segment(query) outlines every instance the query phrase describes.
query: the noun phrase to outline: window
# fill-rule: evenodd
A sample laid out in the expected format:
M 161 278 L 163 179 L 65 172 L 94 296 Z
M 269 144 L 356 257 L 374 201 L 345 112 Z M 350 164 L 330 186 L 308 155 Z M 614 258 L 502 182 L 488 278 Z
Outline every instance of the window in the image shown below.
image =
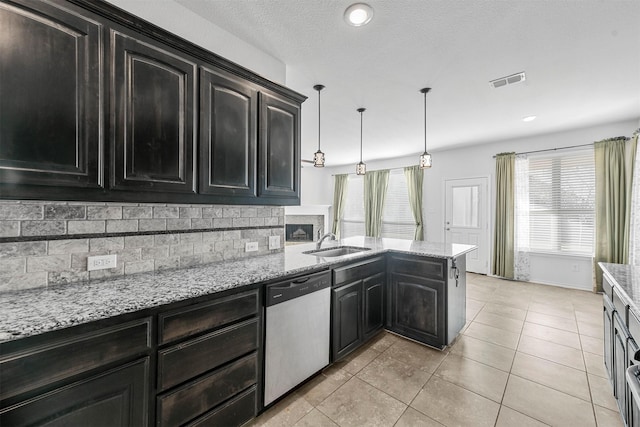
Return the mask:
M 381 237 L 400 238 L 413 240 L 415 235 L 416 225 L 409 204 L 409 199 L 406 179 L 403 170 L 392 170 L 389 175 L 388 188 L 383 211 L 383 217 Z
M 540 155 L 530 155 L 528 159 L 528 230 L 517 229 L 517 233 L 528 232 L 529 250 L 534 252 L 560 253 L 592 256 L 594 248 L 595 202 L 595 170 L 593 149 Z M 523 212 L 517 212 L 518 216 Z
M 364 180 L 362 176 L 353 175 L 349 175 L 348 182 L 347 197 L 341 222 L 340 236 L 343 238 L 359 235 L 365 236 L 364 215 Z
M 383 211 L 383 217 L 381 237 L 387 237 L 413 239 L 415 232 L 415 222 L 409 206 L 408 193 L 406 179 L 402 170 L 391 170 L 389 176 L 388 188 Z M 364 176 L 350 175 L 348 181 L 348 192 L 341 224 L 341 237 L 344 238 L 359 235 L 365 235 L 364 216 Z

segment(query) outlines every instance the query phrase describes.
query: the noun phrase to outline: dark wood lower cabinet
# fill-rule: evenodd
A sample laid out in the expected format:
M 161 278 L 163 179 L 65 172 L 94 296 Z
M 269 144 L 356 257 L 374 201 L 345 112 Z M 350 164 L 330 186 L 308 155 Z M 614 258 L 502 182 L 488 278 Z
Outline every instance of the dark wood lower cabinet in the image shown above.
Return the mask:
M 640 426 L 640 414 L 633 395 L 632 389 L 627 381 L 626 372 L 629 367 L 639 363 L 640 356 L 638 352 L 640 348 L 637 343 L 640 338 L 640 322 L 627 303 L 628 297 L 623 297 L 623 290 L 613 284 L 605 274 L 603 278 L 603 285 L 604 293 L 603 297 L 604 357 L 604 364 L 612 386 L 611 390 L 617 403 L 622 420 L 626 426 Z
M 363 333 L 365 341 L 375 335 L 383 328 L 384 324 L 386 277 L 384 272 L 363 280 L 363 293 L 362 297 L 363 301 Z
M 243 424 L 251 419 L 255 416 L 255 409 L 257 402 L 257 389 L 255 385 L 220 407 L 208 413 L 186 425 L 192 427 L 211 426 L 209 427 L 232 426 L 238 426 Z
M 419 277 L 396 273 L 392 273 L 390 277 L 389 286 L 390 297 L 392 302 L 390 322 L 394 331 L 422 342 L 440 344 L 443 340 L 445 332 L 444 313 L 445 291 L 446 282 L 442 280 L 427 279 Z
M 628 365 L 628 359 L 626 351 L 629 334 L 624 322 L 616 311 L 613 316 L 614 321 L 613 326 L 613 339 L 614 343 L 613 348 L 614 363 L 613 361 L 614 383 L 614 395 L 617 401 L 622 418 L 626 420 L 627 412 L 627 397 L 626 372 Z
M 11 407 L 0 410 L 0 426 L 30 426 L 35 425 L 58 426 L 129 426 L 134 427 L 148 425 L 148 409 L 149 357 L 145 358 L 55 390 Z
M 362 330 L 361 314 L 362 298 L 362 281 L 360 280 L 332 290 L 332 331 L 333 341 L 332 350 L 333 360 L 336 361 L 348 354 L 361 345 L 363 337 Z
M 252 290 L 185 307 L 159 313 L 159 335 L 166 344 L 159 347 L 158 354 L 157 387 L 159 393 L 157 397 L 156 425 L 161 426 L 196 425 L 238 426 L 257 415 L 259 396 L 262 387 L 259 382 L 262 375 L 262 320 L 260 306 L 260 290 Z
M 135 427 L 155 424 L 159 426 L 196 425 L 238 426 L 255 417 L 260 406 L 262 367 L 262 330 L 261 289 L 255 289 L 194 301 L 184 301 L 143 313 L 147 316 L 125 315 L 120 322 L 113 318 L 16 341 L 0 342 L 0 426 L 128 426 Z
M 609 296 L 605 294 L 603 297 L 603 313 L 604 335 L 604 364 L 610 380 L 612 384 L 614 383 L 613 366 L 613 339 L 612 341 L 613 333 L 613 315 L 614 311 L 613 304 Z
M 426 344 L 443 349 L 453 341 L 466 322 L 466 270 L 465 257 L 450 259 L 392 254 L 388 259 L 387 329 Z
M 158 425 L 165 426 L 181 425 L 219 405 L 231 397 L 250 387 L 255 386 L 257 376 L 258 362 L 256 352 L 219 369 L 158 398 Z M 251 416 L 255 410 L 255 405 L 246 415 Z
M 353 263 L 333 270 L 332 309 L 331 321 L 332 325 L 332 344 L 331 355 L 334 362 L 342 358 L 356 349 L 379 332 L 384 326 L 386 287 L 385 259 L 381 257 L 376 257 Z

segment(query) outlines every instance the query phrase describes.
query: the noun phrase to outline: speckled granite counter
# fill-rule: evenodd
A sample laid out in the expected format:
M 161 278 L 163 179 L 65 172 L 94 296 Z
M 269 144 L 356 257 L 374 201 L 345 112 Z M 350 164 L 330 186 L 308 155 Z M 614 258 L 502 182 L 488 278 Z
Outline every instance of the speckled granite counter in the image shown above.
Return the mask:
M 622 299 L 639 318 L 640 316 L 640 267 L 630 265 L 603 263 L 599 263 L 605 276 L 609 279 L 613 286 L 621 290 L 620 295 Z
M 239 260 L 216 263 L 190 268 L 139 274 L 98 281 L 93 281 L 47 288 L 0 293 L 0 342 L 13 340 L 162 305 L 191 298 L 202 296 L 323 268 L 340 263 L 391 251 L 416 255 L 444 258 L 455 258 L 474 250 L 476 246 L 412 241 L 395 239 L 377 239 L 361 237 L 354 237 L 338 241 L 324 242 L 323 248 L 342 245 L 366 247 L 370 250 L 335 258 L 325 258 L 301 253 L 315 248 L 315 244 L 306 244 L 287 247 L 284 252 Z

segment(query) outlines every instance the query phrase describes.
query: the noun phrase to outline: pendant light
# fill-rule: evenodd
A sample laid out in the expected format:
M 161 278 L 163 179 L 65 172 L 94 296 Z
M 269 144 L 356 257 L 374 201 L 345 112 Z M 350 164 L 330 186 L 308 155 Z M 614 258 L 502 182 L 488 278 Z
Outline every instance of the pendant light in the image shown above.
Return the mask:
M 363 130 L 363 112 L 367 109 L 363 108 L 358 108 L 357 110 L 360 114 L 360 161 L 356 166 L 356 174 L 359 175 L 365 175 L 366 173 L 366 165 L 362 160 L 362 150 L 363 144 L 362 140 Z
M 420 169 L 426 169 L 431 168 L 432 164 L 432 158 L 431 154 L 427 152 L 427 118 L 426 97 L 427 93 L 432 89 L 430 88 L 424 88 L 419 91 L 424 94 L 424 153 L 420 156 L 419 165 Z
M 318 84 L 313 87 L 318 93 L 318 151 L 314 155 L 313 161 L 314 167 L 325 167 L 325 154 L 321 151 L 320 146 L 320 121 L 321 117 L 320 112 L 320 92 L 325 86 Z

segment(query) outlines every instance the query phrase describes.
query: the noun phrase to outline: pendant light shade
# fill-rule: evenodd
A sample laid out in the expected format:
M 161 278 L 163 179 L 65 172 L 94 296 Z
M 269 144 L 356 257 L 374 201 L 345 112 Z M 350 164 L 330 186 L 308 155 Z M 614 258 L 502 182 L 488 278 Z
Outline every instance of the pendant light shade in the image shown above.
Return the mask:
M 424 151 L 422 155 L 420 155 L 419 165 L 420 169 L 426 169 L 431 168 L 432 164 L 432 158 L 431 154 L 427 152 L 427 118 L 426 97 L 427 93 L 432 89 L 430 88 L 424 88 L 419 91 L 424 95 Z
M 356 174 L 359 175 L 365 175 L 366 173 L 366 164 L 362 162 L 362 158 L 363 136 L 362 138 L 363 132 L 363 112 L 367 109 L 363 108 L 358 108 L 357 110 L 360 114 L 360 161 L 356 166 Z
M 320 105 L 321 107 L 320 100 L 320 92 L 325 86 L 318 84 L 313 87 L 318 93 L 318 151 L 314 153 L 313 163 L 315 167 L 325 167 L 325 154 L 321 151 L 320 142 L 320 127 L 321 121 L 320 123 L 321 116 Z

